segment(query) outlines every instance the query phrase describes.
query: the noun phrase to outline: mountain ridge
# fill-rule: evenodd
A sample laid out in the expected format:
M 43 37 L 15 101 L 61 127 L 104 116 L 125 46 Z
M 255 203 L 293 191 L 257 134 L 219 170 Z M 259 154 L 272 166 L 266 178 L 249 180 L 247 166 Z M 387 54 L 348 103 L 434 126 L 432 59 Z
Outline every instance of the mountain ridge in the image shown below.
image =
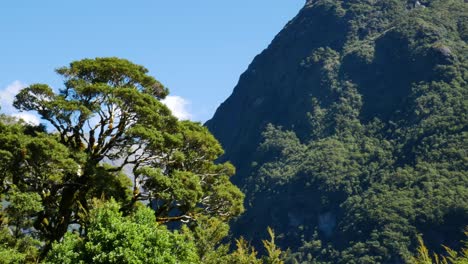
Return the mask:
M 415 247 L 417 234 L 427 235 L 429 247 L 436 249 L 442 243 L 455 246 L 462 237 L 464 223 L 468 223 L 468 202 L 466 157 L 467 107 L 467 4 L 460 0 L 404 1 L 400 0 L 382 1 L 361 0 L 345 1 L 316 0 L 307 2 L 297 16 L 288 23 L 267 48 L 257 56 L 242 75 L 232 94 L 217 110 L 214 117 L 205 124 L 227 151 L 222 160 L 230 160 L 239 169 L 232 180 L 247 193 L 246 212 L 234 225 L 233 233 L 253 239 L 256 231 L 271 225 L 283 236 L 282 245 L 298 251 L 298 259 L 310 253 L 320 260 L 347 263 L 351 255 L 356 264 L 371 259 L 373 263 L 404 262 Z M 318 241 L 333 250 L 314 251 L 306 248 L 307 241 Z M 399 246 L 391 246 L 383 227 L 392 233 Z M 395 196 L 388 208 L 367 201 L 379 202 Z M 377 252 L 373 244 L 378 243 L 385 253 Z M 358 244 L 368 253 L 358 255 Z M 407 205 L 408 214 L 400 212 L 403 204 Z M 358 200 L 365 204 L 368 208 L 359 207 Z M 437 186 L 435 195 L 429 185 Z M 365 213 L 369 215 L 367 220 L 361 218 Z M 327 226 L 326 221 L 336 223 Z

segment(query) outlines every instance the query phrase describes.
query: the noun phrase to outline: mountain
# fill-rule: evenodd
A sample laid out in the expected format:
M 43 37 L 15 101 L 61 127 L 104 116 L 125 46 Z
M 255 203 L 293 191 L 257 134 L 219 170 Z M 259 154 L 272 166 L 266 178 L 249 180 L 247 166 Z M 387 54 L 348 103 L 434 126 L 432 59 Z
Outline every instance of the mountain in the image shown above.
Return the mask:
M 441 244 L 459 248 L 464 229 L 468 224 L 468 100 L 467 78 L 468 74 L 468 4 L 462 0 L 309 0 L 296 17 L 291 20 L 266 49 L 257 56 L 241 76 L 232 94 L 217 110 L 214 117 L 205 124 L 226 149 L 222 161 L 230 160 L 238 168 L 233 180 L 246 194 L 246 213 L 233 224 L 233 232 L 256 242 L 257 234 L 271 225 L 280 236 L 278 242 L 285 248 L 290 248 L 290 263 L 406 263 L 417 246 L 417 238 L 421 235 L 430 249 L 441 252 Z

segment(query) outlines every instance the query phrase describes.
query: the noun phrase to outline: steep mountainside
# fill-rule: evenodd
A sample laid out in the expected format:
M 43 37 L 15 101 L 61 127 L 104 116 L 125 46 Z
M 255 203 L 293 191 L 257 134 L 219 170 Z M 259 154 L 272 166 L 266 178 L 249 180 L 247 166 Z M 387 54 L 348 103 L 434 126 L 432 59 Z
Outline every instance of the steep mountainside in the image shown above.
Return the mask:
M 309 0 L 301 11 L 276 37 L 267 49 L 257 56 L 240 79 L 232 94 L 218 109 L 207 125 L 226 150 L 223 160 L 231 160 L 238 169 L 234 181 L 247 193 L 246 212 L 234 225 L 233 232 L 251 238 L 269 225 L 282 235 L 281 244 L 292 249 L 290 261 L 345 263 L 400 263 L 408 260 L 416 245 L 417 236 L 422 235 L 428 246 L 437 251 L 442 244 L 458 247 L 464 228 L 468 223 L 468 135 L 467 131 L 468 95 L 467 82 L 468 70 L 468 7 L 464 0 Z

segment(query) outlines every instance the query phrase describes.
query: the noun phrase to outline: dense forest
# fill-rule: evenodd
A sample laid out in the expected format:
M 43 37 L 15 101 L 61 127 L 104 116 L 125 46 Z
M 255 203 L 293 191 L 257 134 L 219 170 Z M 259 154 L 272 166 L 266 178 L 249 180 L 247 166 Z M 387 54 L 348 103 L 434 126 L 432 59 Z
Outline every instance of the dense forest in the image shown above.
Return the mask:
M 303 9 L 253 62 L 241 77 L 231 96 L 222 104 L 207 125 L 227 151 L 221 160 L 231 160 L 239 171 L 232 179 L 246 194 L 246 211 L 233 225 L 233 232 L 256 242 L 257 231 L 270 225 L 277 233 L 279 246 L 290 249 L 287 263 L 408 263 L 419 244 L 417 239 L 421 236 L 429 249 L 441 253 L 445 251 L 441 245 L 460 249 L 468 221 L 468 132 L 467 45 L 468 11 L 466 2 L 461 0 L 406 1 L 398 0 L 383 1 L 363 0 L 341 1 L 316 0 L 307 2 Z
M 170 92 L 142 66 L 116 57 L 78 60 L 55 70 L 65 83 L 57 90 L 46 84 L 33 84 L 21 90 L 15 97 L 14 106 L 20 111 L 33 111 L 45 122 L 37 126 L 0 113 L 0 263 L 225 263 L 229 264 L 368 263 L 468 263 L 468 45 L 468 7 L 464 0 L 308 0 L 301 11 L 253 61 L 230 96 L 204 126 L 197 122 L 178 120 L 162 102 Z
M 242 237 L 237 240 L 237 249 L 229 252 L 229 244 L 223 241 L 228 233 L 228 221 L 243 212 L 243 193 L 228 180 L 235 170 L 230 163 L 213 163 L 223 152 L 218 142 L 200 123 L 177 120 L 160 100 L 169 92 L 162 84 L 147 74 L 147 69 L 123 59 L 113 58 L 96 58 L 72 62 L 69 66 L 56 69 L 65 81 L 64 88 L 57 93 L 47 84 L 33 84 L 19 91 L 13 105 L 24 111 L 36 111 L 47 125 L 34 126 L 5 115 L 0 115 L 0 187 L 2 203 L 0 214 L 0 263 L 249 263 L 263 261 Z M 280 251 L 274 244 L 274 234 L 270 229 L 270 240 L 265 240 L 265 249 L 271 253 L 263 257 L 268 262 L 279 260 Z

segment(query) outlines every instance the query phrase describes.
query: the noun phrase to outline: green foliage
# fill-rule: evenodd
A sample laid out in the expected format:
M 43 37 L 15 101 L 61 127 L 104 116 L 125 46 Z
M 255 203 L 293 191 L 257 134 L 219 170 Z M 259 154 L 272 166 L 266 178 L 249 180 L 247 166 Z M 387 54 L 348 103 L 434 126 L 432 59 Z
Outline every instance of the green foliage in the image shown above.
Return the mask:
M 38 248 L 40 245 L 40 241 L 37 240 L 30 236 L 22 235 L 13 235 L 11 230 L 7 226 L 2 224 L 0 232 L 0 263 L 4 264 L 21 263 L 37 263 L 39 255 Z
M 235 104 L 226 104 L 236 111 L 236 118 L 222 121 L 229 130 L 218 133 L 224 145 L 232 148 L 228 154 L 248 177 L 238 179 L 248 195 L 247 204 L 250 208 L 244 218 L 238 219 L 236 233 L 246 232 L 248 239 L 236 239 L 236 248 L 231 254 L 225 240 L 229 230 L 227 222 L 243 212 L 243 194 L 229 179 L 235 172 L 231 163 L 214 163 L 224 152 L 216 139 L 199 123 L 177 120 L 160 101 L 169 91 L 141 66 L 119 58 L 100 58 L 77 61 L 56 71 L 65 79 L 65 87 L 58 92 L 44 84 L 34 84 L 19 92 L 14 103 L 19 110 L 35 111 L 55 129 L 51 134 L 42 127 L 33 127 L 4 116 L 0 116 L 0 194 L 2 199 L 0 245 L 0 261 L 12 263 L 36 262 L 45 256 L 50 263 L 286 263 L 343 263 L 466 262 L 466 252 L 459 243 L 461 231 L 468 221 L 467 150 L 468 143 L 467 36 L 467 4 L 461 0 L 380 1 L 366 0 L 312 0 L 286 30 L 296 31 L 281 34 L 242 80 L 250 88 L 266 84 L 265 94 L 238 94 L 247 110 L 246 118 Z M 263 241 L 264 251 L 258 254 L 258 230 L 272 225 L 279 234 L 277 242 L 270 228 L 270 240 Z M 115 199 L 109 203 L 101 204 L 93 202 L 98 197 Z M 418 236 L 425 236 L 427 247 L 421 242 L 418 250 Z M 440 255 L 440 244 L 447 245 L 444 256 Z M 283 245 L 292 249 L 285 254 L 278 247 Z M 147 203 L 153 210 L 143 208 L 141 202 Z M 287 54 L 284 65 L 280 54 Z M 293 51 L 279 49 L 293 46 Z M 268 54 L 278 54 L 269 61 Z M 273 76 L 271 82 L 264 76 Z
M 28 216 L 33 215 L 43 210 L 43 208 L 40 195 L 36 193 L 21 193 L 17 191 L 13 190 L 8 193 L 5 199 L 9 203 L 4 211 L 6 216 L 7 216 L 6 220 L 8 224 L 14 227 L 14 234 L 16 237 L 20 236 L 22 232 L 21 229 L 30 227 L 32 223 L 31 219 Z
M 236 240 L 236 249 L 231 255 L 228 262 L 225 263 L 234 264 L 261 264 L 261 260 L 257 258 L 257 254 L 258 254 L 254 247 L 253 247 L 243 238 L 241 238 Z
M 224 242 L 228 234 L 229 230 L 228 224 L 217 218 L 211 217 L 199 217 L 195 223 L 189 228 L 184 228 L 184 234 L 188 236 L 191 241 L 195 244 L 200 261 L 203 263 L 210 264 L 221 263 L 228 258 L 229 249 L 229 245 Z
M 450 221 L 454 226 L 444 240 L 455 242 L 452 236 L 458 236 L 456 231 L 464 222 L 468 208 L 468 190 L 466 186 L 466 133 L 463 132 L 467 123 L 465 107 L 457 93 L 466 93 L 456 84 L 450 86 L 432 83 L 433 89 L 422 94 L 418 88 L 413 91 L 414 104 L 409 109 L 422 117 L 414 118 L 412 124 L 407 124 L 404 118 L 393 128 L 384 127 L 379 120 L 363 125 L 355 121 L 346 123 L 340 128 L 321 138 L 313 134 L 308 144 L 301 143 L 294 132 L 268 126 L 263 135 L 265 139 L 259 148 L 263 161 L 259 163 L 257 174 L 250 179 L 258 186 L 269 186 L 255 189 L 257 199 L 266 193 L 275 192 L 278 198 L 295 195 L 311 200 L 301 202 L 309 208 L 312 219 L 331 211 L 336 223 L 328 229 L 319 221 L 316 225 L 299 227 L 298 234 L 309 233 L 320 230 L 322 247 L 313 249 L 301 248 L 300 261 L 322 261 L 333 260 L 342 263 L 383 263 L 394 260 L 409 261 L 417 232 L 429 232 L 430 226 L 443 229 L 445 222 Z M 333 241 L 334 234 L 345 236 L 346 247 L 336 245 Z M 433 95 L 439 90 L 435 87 L 447 87 L 445 95 Z M 281 207 L 277 210 L 280 215 L 288 204 L 272 201 Z M 330 112 L 343 116 L 340 112 L 334 110 Z M 294 230 L 286 235 L 295 236 Z M 353 117 L 346 118 L 349 122 Z
M 36 238 L 42 243 L 35 246 L 43 259 L 55 241 L 63 241 L 58 254 L 71 263 L 82 257 L 71 252 L 66 253 L 67 249 L 86 247 L 81 241 L 99 239 L 85 231 L 88 226 L 94 229 L 93 221 L 105 220 L 89 213 L 96 206 L 92 201 L 96 198 L 115 199 L 120 206 L 121 213 L 135 216 L 121 221 L 118 215 L 111 215 L 117 223 L 121 223 L 122 230 L 106 231 L 119 233 L 132 222 L 139 221 L 138 205 L 143 202 L 149 204 L 153 210 L 153 221 L 170 224 L 175 229 L 183 223 L 193 224 L 198 219 L 215 218 L 223 224 L 243 211 L 243 193 L 229 181 L 230 176 L 234 174 L 234 167 L 228 163 L 214 163 L 223 151 L 216 139 L 199 123 L 177 120 L 166 106 L 159 101 L 167 95 L 168 89 L 147 73 L 147 69 L 123 59 L 113 58 L 98 58 L 76 61 L 56 71 L 64 78 L 64 88 L 56 92 L 46 84 L 34 84 L 21 90 L 13 103 L 20 111 L 36 111 L 54 130 L 48 133 L 43 126 L 34 127 L 1 115 L 0 124 L 0 187 L 2 199 L 6 205 L 0 213 L 5 229 L 9 230 L 15 239 Z M 87 248 L 86 263 L 95 252 L 98 256 L 100 250 L 109 251 L 114 247 L 127 242 L 116 240 L 107 249 L 99 248 L 102 243 L 96 242 L 95 248 Z M 179 236 L 166 231 L 168 238 L 155 243 L 169 243 L 180 244 Z M 134 249 L 137 255 L 144 244 L 140 238 L 135 237 Z M 172 257 L 191 261 L 192 257 L 181 253 Z M 130 239 L 137 235 L 135 227 L 130 233 L 120 233 Z M 18 249 L 12 241 L 9 248 L 23 254 L 24 250 Z M 65 234 L 71 229 L 77 230 L 78 234 Z M 165 250 L 163 256 L 177 252 Z M 98 261 L 121 261 L 111 258 Z M 149 228 L 148 223 L 142 223 L 144 228 Z M 157 236 L 150 231 L 148 235 Z M 164 263 L 164 257 L 159 262 Z
M 267 254 L 264 258 L 264 263 L 267 264 L 283 264 L 282 258 L 282 254 L 283 254 L 282 250 L 278 248 L 275 242 L 275 235 L 273 231 L 269 226 L 267 230 L 270 236 L 270 240 L 263 240 L 263 244 L 267 253 Z
M 275 242 L 275 235 L 272 229 L 268 227 L 267 231 L 270 237 L 270 240 L 263 240 L 263 245 L 266 251 L 266 255 L 260 258 L 257 257 L 258 253 L 255 248 L 250 245 L 250 243 L 243 238 L 236 239 L 236 250 L 230 254 L 227 258 L 217 263 L 247 264 L 283 264 L 283 258 L 284 252 L 278 248 Z
M 411 263 L 418 264 L 433 264 L 431 263 L 440 264 L 464 264 L 468 263 L 468 241 L 465 241 L 465 247 L 460 250 L 460 252 L 456 252 L 456 251 L 448 247 L 444 246 L 446 254 L 444 255 L 430 254 L 429 251 L 425 245 L 423 240 L 420 236 L 418 239 L 419 243 L 419 246 L 417 250 L 417 256 L 412 258 Z M 464 233 L 468 236 L 468 231 Z
M 459 251 L 462 231 L 468 220 L 467 151 L 468 103 L 466 45 L 464 33 L 467 5 L 461 0 L 440 1 L 370 1 L 366 0 L 336 1 L 309 1 L 307 6 L 274 42 L 256 65 L 262 65 L 273 59 L 288 65 L 287 74 L 279 79 L 272 77 L 267 90 L 272 92 L 279 87 L 291 87 L 277 96 L 282 99 L 258 111 L 276 108 L 284 109 L 283 115 L 265 116 L 259 124 L 252 125 L 250 115 L 234 137 L 237 141 L 253 147 L 227 149 L 229 159 L 238 160 L 237 167 L 251 176 L 239 180 L 247 196 L 248 210 L 235 225 L 236 233 L 245 235 L 256 246 L 261 243 L 255 240 L 258 228 L 273 226 L 280 235 L 279 246 L 292 248 L 286 259 L 286 263 L 408 263 L 416 251 L 418 234 L 423 234 L 430 250 L 440 254 L 440 243 Z M 337 23 L 346 24 L 342 32 L 322 16 L 324 26 L 315 20 L 326 10 L 340 11 L 341 16 L 331 18 Z M 284 73 L 275 69 L 255 67 L 257 76 L 273 76 Z M 253 86 L 266 81 L 250 76 L 245 82 Z M 335 33 L 346 33 L 346 40 L 326 38 Z M 290 54 L 288 58 L 269 58 L 267 54 Z M 225 139 L 228 131 L 217 132 Z M 255 155 L 246 155 L 256 148 Z M 333 32 L 323 33 L 322 27 Z M 310 108 L 304 108 L 306 99 Z M 284 37 L 293 35 L 298 39 Z M 262 136 L 255 142 L 257 134 Z
M 86 228 L 86 237 L 81 237 L 77 234 L 67 233 L 62 242 L 54 244 L 45 262 L 50 263 L 200 263 L 196 253 L 195 246 L 182 235 L 176 232 L 172 232 L 163 226 L 156 223 L 153 211 L 148 208 L 140 207 L 132 214 L 125 218 L 119 211 L 120 207 L 114 200 L 106 203 L 97 205 L 90 213 L 89 224 Z
M 267 254 L 263 257 L 259 257 L 256 250 L 243 238 L 236 240 L 236 250 L 229 254 L 228 244 L 222 242 L 228 233 L 228 225 L 216 218 L 200 217 L 192 228 L 183 225 L 182 232 L 168 230 L 165 226 L 156 223 L 153 210 L 139 205 L 132 214 L 125 216 L 120 211 L 121 206 L 113 200 L 106 202 L 95 200 L 94 205 L 88 216 L 88 223 L 82 231 L 86 235 L 70 232 L 66 233 L 62 241 L 55 242 L 44 263 L 209 263 L 282 264 L 283 252 L 276 246 L 274 232 L 269 227 L 270 240 L 263 241 Z

